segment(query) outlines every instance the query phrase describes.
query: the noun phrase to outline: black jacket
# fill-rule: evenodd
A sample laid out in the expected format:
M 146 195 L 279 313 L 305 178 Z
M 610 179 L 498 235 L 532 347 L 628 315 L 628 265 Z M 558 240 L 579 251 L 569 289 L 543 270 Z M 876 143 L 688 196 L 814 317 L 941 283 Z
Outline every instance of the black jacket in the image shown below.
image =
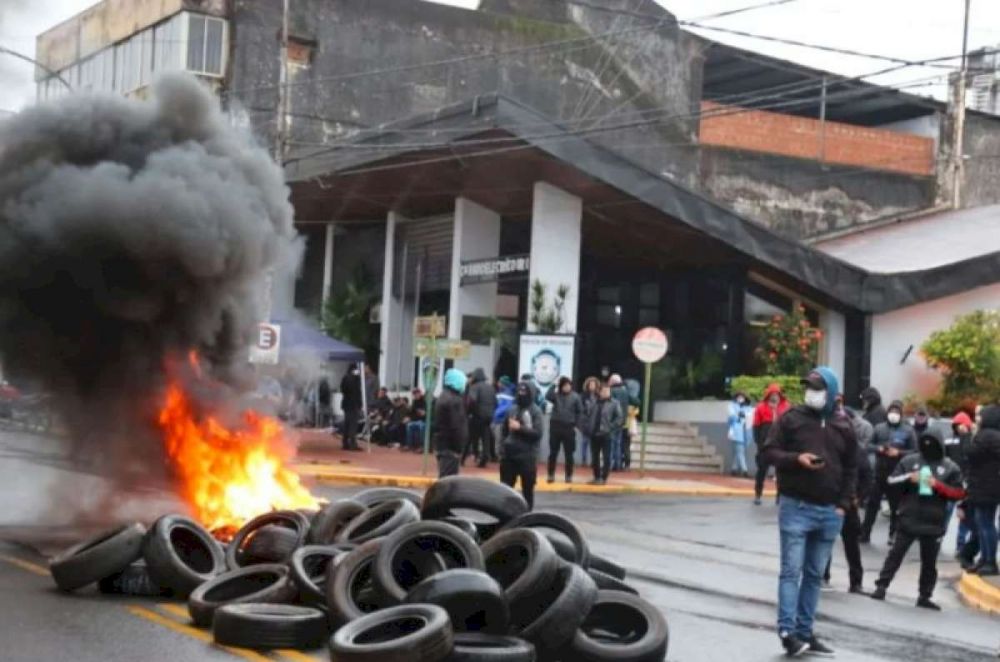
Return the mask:
M 472 374 L 468 391 L 469 413 L 485 421 L 491 421 L 497 405 L 496 391 L 493 385 L 487 378 L 483 369 L 477 368 Z
M 420 397 L 413 400 L 410 406 L 409 417 L 412 422 L 424 421 L 426 418 L 426 411 L 427 405 L 425 397 Z
M 968 451 L 971 445 L 973 437 L 971 433 L 967 433 L 963 435 L 956 434 L 945 440 L 945 452 L 947 457 L 957 464 L 966 478 L 968 477 L 969 467 L 967 456 Z
M 622 422 L 625 418 L 618 403 L 613 397 L 607 400 L 598 399 L 589 406 L 585 412 L 580 431 L 586 436 L 593 439 L 610 437 L 614 432 L 622 427 Z
M 509 409 L 504 421 L 502 429 L 503 443 L 503 456 L 510 459 L 533 458 L 537 455 L 538 446 L 542 435 L 543 417 L 540 408 L 533 404 L 525 408 L 515 404 Z M 509 424 L 512 419 L 518 420 L 521 426 L 517 431 L 511 430 Z
M 959 466 L 945 456 L 942 434 L 930 427 L 919 439 L 920 452 L 908 454 L 899 462 L 889 482 L 900 486 L 902 493 L 898 512 L 899 525 L 904 532 L 914 536 L 942 537 L 946 531 L 948 502 L 963 499 L 962 476 Z M 931 495 L 920 495 L 919 486 L 908 479 L 911 473 L 920 471 L 925 466 L 929 467 L 932 475 L 938 482 Z
M 777 469 L 779 494 L 819 505 L 833 505 L 846 509 L 852 507 L 856 497 L 857 479 L 858 445 L 850 422 L 844 417 L 821 418 L 821 414 L 801 404 L 789 410 L 772 425 L 764 449 L 764 459 Z M 819 470 L 808 469 L 799 465 L 798 458 L 801 453 L 812 453 L 823 458 L 825 463 Z
M 887 411 L 882 402 L 882 398 L 880 393 L 875 387 L 868 387 L 862 391 L 861 396 L 869 405 L 864 412 L 863 416 L 872 426 L 876 426 L 887 421 Z
M 890 475 L 904 456 L 917 450 L 917 442 L 916 435 L 912 427 L 902 421 L 896 425 L 892 425 L 887 421 L 875 426 L 873 442 L 876 454 L 876 473 L 884 478 Z M 891 447 L 901 452 L 893 458 L 885 453 Z
M 1000 406 L 983 407 L 981 427 L 969 447 L 967 454 L 969 464 L 968 483 L 968 501 L 974 504 L 1000 504 Z
M 584 409 L 582 400 L 577 392 L 564 393 L 556 387 L 551 387 L 546 396 L 546 400 L 552 403 L 553 407 L 550 417 L 550 424 L 560 424 L 578 426 L 583 420 Z
M 449 451 L 457 454 L 462 452 L 467 441 L 468 433 L 468 425 L 466 408 L 463 396 L 455 392 L 449 388 L 445 388 L 435 403 L 432 424 L 432 441 L 435 452 L 444 452 Z
M 362 409 L 361 379 L 359 375 L 348 372 L 342 379 L 340 385 L 340 390 L 342 395 L 341 408 L 346 411 L 353 411 Z

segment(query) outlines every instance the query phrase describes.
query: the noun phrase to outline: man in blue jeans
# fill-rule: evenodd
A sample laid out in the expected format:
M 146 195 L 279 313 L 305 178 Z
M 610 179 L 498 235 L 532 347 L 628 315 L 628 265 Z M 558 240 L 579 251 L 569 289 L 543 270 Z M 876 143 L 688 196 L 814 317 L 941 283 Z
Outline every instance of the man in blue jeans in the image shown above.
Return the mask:
M 779 518 L 781 557 L 778 603 L 778 631 L 783 646 L 789 657 L 807 653 L 832 657 L 833 651 L 814 635 L 813 626 L 820 595 L 821 579 L 830 557 L 833 544 L 840 533 L 846 508 L 857 506 L 856 487 L 857 439 L 848 419 L 835 415 L 835 401 L 839 388 L 837 376 L 828 367 L 818 367 L 802 379 L 805 403 L 788 410 L 771 428 L 763 450 L 766 461 L 777 468 L 780 501 Z

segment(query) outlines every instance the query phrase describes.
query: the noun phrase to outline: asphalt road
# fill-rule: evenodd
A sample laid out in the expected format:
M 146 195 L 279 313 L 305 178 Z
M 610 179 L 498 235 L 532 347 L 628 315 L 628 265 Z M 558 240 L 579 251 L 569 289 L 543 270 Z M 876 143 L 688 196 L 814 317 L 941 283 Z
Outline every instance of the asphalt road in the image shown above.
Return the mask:
M 72 659 L 82 661 L 283 660 L 329 659 L 323 651 L 259 653 L 214 647 L 203 631 L 190 627 L 183 604 L 160 600 L 110 598 L 90 588 L 70 597 L 56 592 L 44 567 L 46 554 L 113 519 L 148 519 L 177 507 L 156 486 L 141 485 L 124 494 L 108 489 L 98 465 L 84 472 L 63 457 L 51 440 L 0 431 L 0 492 L 7 507 L 0 512 L 0 658 L 11 662 Z M 774 630 L 778 556 L 775 506 L 756 507 L 743 500 L 559 494 L 539 494 L 537 507 L 561 512 L 580 522 L 594 550 L 629 567 L 632 583 L 666 614 L 671 629 L 670 662 L 751 662 L 783 659 Z M 839 651 L 836 659 L 849 661 L 924 660 L 948 662 L 992 660 L 1000 639 L 1000 621 L 962 607 L 951 585 L 958 576 L 958 567 L 942 554 L 938 599 L 946 609 L 940 615 L 914 608 L 918 565 L 915 555 L 908 559 L 884 603 L 846 594 L 846 573 L 839 548 L 834 560 L 834 592 L 823 594 L 817 632 Z M 884 527 L 875 534 L 876 543 L 865 550 L 866 583 L 870 586 L 886 551 Z M 316 491 L 331 498 L 350 494 L 355 488 L 320 488 Z

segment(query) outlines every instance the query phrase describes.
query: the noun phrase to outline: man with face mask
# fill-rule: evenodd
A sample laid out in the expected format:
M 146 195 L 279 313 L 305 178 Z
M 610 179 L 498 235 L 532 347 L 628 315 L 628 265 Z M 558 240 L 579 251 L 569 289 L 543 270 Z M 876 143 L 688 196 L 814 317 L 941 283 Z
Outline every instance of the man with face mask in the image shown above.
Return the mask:
M 537 459 L 538 447 L 542 432 L 543 419 L 541 409 L 534 403 L 534 392 L 529 382 L 523 381 L 516 386 L 514 403 L 508 411 L 502 429 L 503 439 L 502 458 L 500 464 L 500 480 L 512 488 L 520 478 L 522 492 L 529 508 L 533 509 L 534 491 L 537 475 Z
M 915 413 L 912 426 L 918 439 L 928 428 L 930 424 L 929 414 L 926 408 L 920 405 Z
M 863 526 L 861 543 L 870 543 L 871 532 L 879 512 L 883 496 L 888 500 L 890 509 L 889 545 L 892 546 L 897 526 L 897 514 L 900 496 L 900 490 L 887 482 L 904 455 L 917 451 L 917 440 L 913 428 L 904 422 L 902 417 L 903 403 L 897 400 L 892 402 L 887 411 L 887 421 L 876 426 L 873 441 L 876 455 L 875 482 L 867 504 Z
M 854 431 L 849 421 L 835 413 L 835 397 L 839 390 L 839 383 L 835 373 L 827 367 L 817 367 L 803 379 L 805 404 L 791 408 L 771 427 L 763 453 L 766 460 L 777 468 L 780 498 L 779 519 L 781 555 L 781 568 L 779 584 L 778 631 L 782 645 L 789 656 L 797 656 L 807 652 L 818 655 L 832 655 L 833 651 L 816 637 L 813 630 L 820 594 L 821 582 L 834 542 L 840 533 L 846 510 L 852 506 L 856 497 L 857 467 L 857 443 Z
M 868 387 L 862 391 L 860 398 L 862 403 L 863 417 L 868 422 L 874 427 L 887 420 L 887 413 L 885 408 L 882 403 L 882 397 L 878 389 L 872 387 Z
M 963 498 L 962 475 L 958 465 L 945 457 L 944 443 L 940 432 L 934 429 L 927 429 L 919 436 L 919 452 L 907 454 L 897 465 L 888 481 L 900 488 L 899 525 L 895 540 L 876 582 L 876 588 L 871 597 L 877 600 L 885 600 L 887 589 L 913 543 L 919 540 L 921 564 L 918 607 L 939 611 L 940 607 L 931 600 L 937 577 L 936 563 L 941 540 L 945 533 L 949 503 Z

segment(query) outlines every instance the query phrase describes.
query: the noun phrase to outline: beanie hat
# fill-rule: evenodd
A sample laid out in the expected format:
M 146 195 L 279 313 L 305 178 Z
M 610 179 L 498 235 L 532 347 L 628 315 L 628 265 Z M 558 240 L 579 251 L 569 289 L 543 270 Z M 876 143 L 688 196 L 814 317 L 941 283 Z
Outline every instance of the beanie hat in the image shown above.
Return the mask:
M 461 371 L 453 368 L 446 371 L 444 378 L 444 386 L 460 394 L 464 393 L 466 387 L 467 379 L 466 375 Z

